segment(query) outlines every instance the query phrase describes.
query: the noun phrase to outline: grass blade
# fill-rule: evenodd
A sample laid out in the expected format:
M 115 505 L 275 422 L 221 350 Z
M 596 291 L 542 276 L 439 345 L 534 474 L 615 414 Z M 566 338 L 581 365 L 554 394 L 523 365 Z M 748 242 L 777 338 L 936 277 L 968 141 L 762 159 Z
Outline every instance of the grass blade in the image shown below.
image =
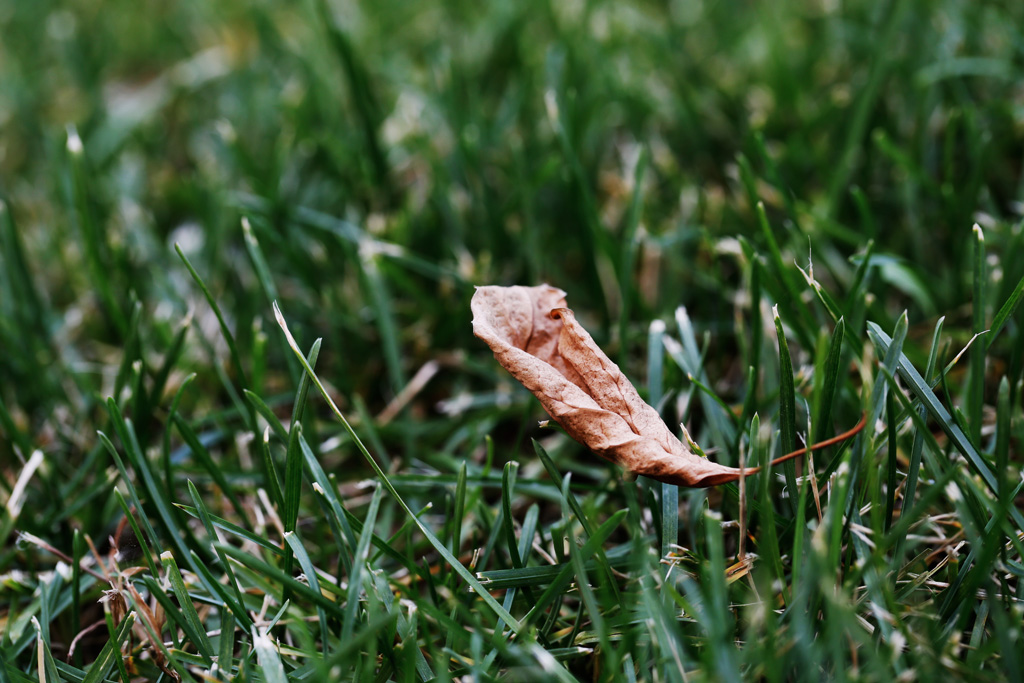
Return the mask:
M 212 664 L 212 649 L 211 644 L 179 574 L 176 581 L 171 577 L 172 589 L 177 600 L 177 604 L 165 591 L 156 580 L 148 576 L 142 578 L 150 594 L 162 608 L 176 628 L 180 628 L 186 641 L 195 644 L 204 665 L 208 666 Z
M 698 347 L 695 329 L 688 313 L 684 307 L 678 307 L 675 312 L 675 318 L 680 335 L 679 344 L 670 337 L 664 337 L 664 346 L 669 355 L 682 370 L 696 379 L 701 389 L 700 402 L 707 419 L 712 438 L 716 445 L 734 453 L 737 440 L 737 430 L 734 416 L 723 401 L 709 389 L 710 382 L 704 366 L 703 355 Z
M 905 492 L 904 500 L 913 503 L 915 495 L 919 473 L 924 440 L 922 432 L 918 429 L 915 433 L 914 442 L 912 446 L 911 456 Z M 925 377 L 929 378 L 933 375 L 938 358 L 939 344 L 944 318 L 943 316 L 936 323 L 925 373 Z M 923 418 L 926 408 L 923 404 L 918 410 Z
M 82 683 L 100 683 L 105 680 L 121 657 L 121 648 L 130 633 L 135 622 L 135 612 L 129 612 L 118 626 L 115 634 L 104 645 L 99 654 L 90 666 L 86 675 L 82 680 Z
M 68 154 L 72 204 L 71 215 L 81 234 L 83 247 L 93 286 L 101 299 L 105 314 L 124 339 L 128 333 L 128 323 L 114 293 L 116 287 L 111 281 L 111 275 L 117 272 L 112 263 L 111 247 L 95 215 L 91 189 L 88 184 L 89 177 L 82 140 L 74 126 L 69 126 L 66 147 Z
M 788 346 L 777 306 L 773 310 L 774 322 L 777 336 L 780 367 L 779 419 L 781 434 L 780 444 L 782 453 L 789 453 L 796 450 L 796 418 L 794 372 Z M 790 495 L 790 506 L 795 514 L 795 503 L 797 491 L 795 461 L 783 462 L 783 470 Z
M 276 554 L 283 555 L 284 551 L 275 544 L 259 535 L 222 518 L 207 512 L 206 517 L 212 524 L 215 527 L 232 534 L 272 552 Z M 196 519 L 202 519 L 201 515 L 196 507 L 175 503 L 176 507 Z
M 917 370 L 902 353 L 898 357 L 896 370 L 909 389 L 924 405 L 928 412 L 943 430 L 974 471 L 978 474 L 993 493 L 998 493 L 998 482 L 990 469 L 963 431 L 956 424 L 951 415 L 941 403 Z M 877 324 L 868 322 L 869 334 L 882 351 L 887 353 L 893 341 Z M 1017 508 L 1011 508 L 1010 513 L 1018 527 L 1024 528 L 1024 516 Z
M 359 603 L 359 597 L 363 589 L 363 574 L 368 555 L 370 543 L 383 491 L 379 483 L 374 492 L 367 514 L 362 533 L 359 539 L 353 559 L 352 568 L 352 573 L 350 577 L 342 631 L 342 642 L 349 640 L 353 635 L 357 610 Z
M 270 449 L 270 427 L 268 426 L 264 431 L 263 437 L 261 441 L 261 452 L 263 460 L 263 466 L 267 481 L 266 482 L 269 497 L 272 503 L 276 506 L 278 510 L 284 511 L 286 508 L 284 495 L 282 491 L 281 480 Z
M 270 270 L 248 218 L 243 216 L 241 222 L 246 250 L 249 255 L 258 281 L 269 304 L 271 304 L 279 298 Z
M 973 344 L 970 353 L 970 369 L 967 393 L 966 410 L 971 439 L 974 444 L 981 444 L 981 430 L 983 422 L 983 413 L 986 353 L 990 343 L 983 340 L 979 343 Z M 974 241 L 973 304 L 973 331 L 975 335 L 985 332 L 986 314 L 986 291 L 987 273 L 984 237 L 980 227 L 976 223 L 973 229 Z
M 485 603 L 517 633 L 521 630 L 521 624 L 491 596 L 478 581 L 415 514 L 391 483 L 387 476 L 367 450 L 349 423 L 340 411 L 319 379 L 302 354 L 288 329 L 280 310 L 275 305 L 274 310 L 279 324 L 285 334 L 292 351 L 298 356 L 305 370 L 328 404 L 334 414 L 342 424 L 356 445 L 362 456 L 371 467 L 386 490 L 391 494 L 436 550 L 450 565 L 478 594 Z
M 188 422 L 176 412 L 172 418 L 176 427 L 195 459 L 210 475 L 214 481 L 231 503 L 237 514 L 244 518 L 245 514 L 244 509 L 219 465 L 215 461 Z
M 206 567 L 195 561 L 195 553 L 192 553 L 193 562 L 192 566 L 199 574 L 207 578 L 208 588 L 219 595 L 223 601 L 227 604 L 237 619 L 241 620 L 249 628 L 253 622 L 244 608 L 245 602 L 234 573 L 224 553 L 219 549 L 220 545 L 212 540 L 217 538 L 211 517 L 194 484 L 187 480 L 188 489 L 196 510 L 210 540 L 213 552 L 219 559 L 223 570 L 226 575 L 230 586 L 234 594 L 233 598 L 229 598 L 219 582 L 213 581 L 218 584 L 214 587 L 210 582 L 212 575 Z
M 814 438 L 815 443 L 825 440 L 830 432 L 832 415 L 834 402 L 838 394 L 839 384 L 839 373 L 842 360 L 842 346 L 845 333 L 845 318 L 840 318 L 833 331 L 827 356 L 824 363 L 824 381 L 816 402 L 816 428 Z
M 571 473 L 567 473 L 563 479 L 561 487 L 562 499 L 561 503 L 563 518 L 567 520 L 566 535 L 572 569 L 576 579 L 576 583 L 593 628 L 596 632 L 600 643 L 605 652 L 609 652 L 606 623 L 589 582 L 584 561 L 573 536 L 568 499 L 569 486 L 571 478 Z M 616 662 L 613 666 L 618 667 Z
M 318 574 L 309 555 L 294 531 L 285 533 L 284 539 L 293 554 L 297 559 L 311 589 L 315 591 L 321 591 Z M 316 609 L 320 626 L 320 637 L 325 649 L 329 639 L 328 622 L 324 608 L 318 605 Z
M 1024 297 L 1024 276 L 1019 281 L 1006 301 L 1000 308 L 993 319 L 990 332 L 987 338 L 987 345 L 991 346 Z
M 895 505 L 897 482 L 897 417 L 894 398 L 895 389 L 887 394 L 886 400 L 887 434 L 886 499 L 884 528 L 886 532 L 891 528 Z
M 559 572 L 521 622 L 523 626 L 535 623 L 549 604 L 553 602 L 555 598 L 562 595 L 574 576 L 574 567 L 572 563 L 565 563 Z M 595 530 L 594 534 L 587 540 L 579 550 L 579 559 L 584 562 L 594 555 L 612 533 L 619 525 L 627 514 L 627 510 L 619 510 Z M 609 566 L 604 561 L 604 566 Z
M 648 335 L 648 366 L 647 370 L 648 384 L 648 402 L 653 406 L 657 406 L 661 403 L 663 396 L 662 382 L 664 353 L 663 338 L 666 327 L 662 320 L 654 320 L 650 325 Z M 679 491 L 677 486 L 660 482 L 661 496 L 661 557 L 666 557 L 678 540 Z
M 288 432 L 284 427 L 271 408 L 256 394 L 248 390 L 244 390 L 244 395 L 246 399 L 257 413 L 264 418 L 277 437 L 284 443 L 288 443 Z
M 178 243 L 173 246 L 179 257 L 200 289 L 217 318 L 221 331 L 227 343 L 234 368 L 237 375 L 237 380 L 243 390 L 250 388 L 250 384 L 247 377 L 235 339 L 218 305 L 209 289 L 182 250 Z M 254 412 L 250 404 L 246 417 L 248 417 L 248 428 L 254 432 L 258 431 Z
M 628 329 L 634 295 L 632 284 L 634 280 L 633 274 L 637 249 L 637 231 L 640 223 L 643 206 L 643 183 L 650 156 L 647 146 L 641 148 L 633 173 L 632 184 L 632 195 L 621 234 L 621 248 L 619 253 L 618 272 L 618 280 L 620 291 L 620 303 L 618 333 L 619 339 L 619 366 L 625 366 L 628 344 Z
M 166 532 L 164 537 L 173 544 L 179 557 L 188 557 L 188 552 L 182 539 L 190 537 L 179 525 L 173 509 L 168 503 L 166 495 L 156 481 L 146 457 L 139 446 L 130 422 L 126 421 L 113 398 L 107 400 L 107 408 L 117 434 L 125 450 L 126 455 L 135 471 L 136 475 L 140 475 L 150 503 L 156 508 L 157 516 Z M 100 439 L 114 458 L 126 486 L 137 509 L 144 510 L 143 506 L 120 460 L 113 445 L 106 436 L 101 434 Z M 150 523 L 148 514 L 139 515 L 148 536 L 155 541 L 158 537 Z
M 253 645 L 257 655 L 260 669 L 264 680 L 268 683 L 287 683 L 287 678 L 278 648 L 268 635 L 267 631 L 253 626 L 251 630 L 253 639 Z
M 1011 430 L 1011 411 L 1009 383 L 1004 375 L 1000 382 L 998 390 L 996 410 L 995 472 L 997 482 L 997 495 L 1000 500 L 1006 500 L 1009 495 L 1009 482 L 1007 469 L 1009 462 Z
M 750 456 L 749 460 L 762 468 L 758 475 L 760 508 L 758 510 L 759 527 L 762 538 L 758 553 L 766 557 L 774 575 L 773 579 L 780 585 L 785 585 L 785 577 L 776 526 L 774 505 L 771 493 L 771 485 L 773 474 L 771 468 L 771 455 L 768 448 L 762 448 L 760 442 L 760 426 L 759 417 L 755 412 L 749 432 Z
M 785 267 L 779 245 L 774 236 L 763 202 L 759 201 L 756 208 L 761 232 L 768 246 L 769 256 L 769 270 L 775 277 L 776 282 L 781 284 L 785 295 L 785 301 L 793 307 L 799 319 L 798 323 L 792 327 L 803 347 L 809 348 L 814 344 L 809 331 L 817 327 L 809 311 L 804 303 L 794 282 L 791 271 Z

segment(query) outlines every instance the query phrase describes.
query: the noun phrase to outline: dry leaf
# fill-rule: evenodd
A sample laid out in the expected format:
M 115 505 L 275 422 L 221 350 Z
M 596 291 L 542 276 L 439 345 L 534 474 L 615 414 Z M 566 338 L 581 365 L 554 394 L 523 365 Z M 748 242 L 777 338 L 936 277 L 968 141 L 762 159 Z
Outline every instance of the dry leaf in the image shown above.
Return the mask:
M 633 472 L 656 480 L 685 487 L 708 487 L 737 480 L 741 474 L 755 474 L 759 468 L 740 469 L 724 466 L 696 455 L 670 431 L 653 407 L 649 406 L 615 364 L 604 354 L 566 306 L 565 291 L 546 285 L 531 287 L 478 287 L 471 303 L 474 333 L 489 345 L 499 363 L 538 398 L 549 415 L 575 439 L 595 453 Z M 850 437 L 858 428 L 820 445 L 816 448 Z M 777 459 L 774 464 L 804 453 L 805 448 Z

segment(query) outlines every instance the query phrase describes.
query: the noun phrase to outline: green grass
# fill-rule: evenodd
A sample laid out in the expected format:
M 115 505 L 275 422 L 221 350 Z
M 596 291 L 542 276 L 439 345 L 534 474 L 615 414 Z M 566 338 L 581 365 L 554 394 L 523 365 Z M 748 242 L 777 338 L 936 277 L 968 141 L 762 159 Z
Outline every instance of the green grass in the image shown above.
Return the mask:
M 1024 5 L 954 0 L 826 3 L 461 3 L 109 3 L 0 0 L 0 681 L 579 680 L 1022 680 L 1024 511 L 1022 491 L 1024 299 L 1024 104 Z M 565 289 L 579 318 L 671 425 L 681 423 L 704 452 L 721 463 L 759 465 L 806 441 L 821 441 L 868 416 L 868 427 L 852 441 L 714 490 L 685 490 L 627 476 L 540 421 L 544 413 L 471 334 L 469 302 L 474 285 L 549 283 Z

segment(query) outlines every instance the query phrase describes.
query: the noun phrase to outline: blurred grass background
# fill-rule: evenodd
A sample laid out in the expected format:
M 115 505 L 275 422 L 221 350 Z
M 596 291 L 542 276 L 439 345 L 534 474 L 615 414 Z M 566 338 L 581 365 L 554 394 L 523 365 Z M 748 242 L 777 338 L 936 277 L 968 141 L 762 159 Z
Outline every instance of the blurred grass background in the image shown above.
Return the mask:
M 30 616 L 43 623 L 39 638 L 62 659 L 98 589 L 51 578 L 54 556 L 33 543 L 15 544 L 17 530 L 71 555 L 87 535 L 101 545 L 123 516 L 113 489 L 126 486 L 96 433 L 123 434 L 123 411 L 160 481 L 141 495 L 145 514 L 159 521 L 149 540 L 189 567 L 188 551 L 215 557 L 202 528 L 171 504 L 193 505 L 185 481 L 211 492 L 210 511 L 265 537 L 255 513 L 258 486 L 284 507 L 286 492 L 274 493 L 272 462 L 302 468 L 291 413 L 302 371 L 270 313 L 276 299 L 303 349 L 323 337 L 316 373 L 415 510 L 436 504 L 425 517 L 457 556 L 480 569 L 521 569 L 499 519 L 540 503 L 540 528 L 568 563 L 555 534 L 588 535 L 619 508 L 633 511 L 618 545 L 676 528 L 661 519 L 661 489 L 629 483 L 560 436 L 534 429 L 541 409 L 504 374 L 470 330 L 473 285 L 550 283 L 569 291 L 569 305 L 672 424 L 681 419 L 712 457 L 731 465 L 759 439 L 756 424 L 781 430 L 782 444 L 809 432 L 818 440 L 854 423 L 863 410 L 876 420 L 855 447 L 817 463 L 823 482 L 843 464 L 874 475 L 855 478 L 836 513 L 835 557 L 803 572 L 850 572 L 851 605 L 806 643 L 799 629 L 815 625 L 762 610 L 733 622 L 688 611 L 680 623 L 645 602 L 653 584 L 630 582 L 665 629 L 653 641 L 682 643 L 675 670 L 638 635 L 612 655 L 598 615 L 621 609 L 616 592 L 564 604 L 547 616 L 537 647 L 595 647 L 561 672 L 586 678 L 636 675 L 792 678 L 922 676 L 924 671 L 1013 677 L 1023 663 L 1002 648 L 1020 628 L 1020 555 L 958 563 L 944 588 L 923 583 L 878 604 L 908 609 L 905 641 L 925 643 L 879 654 L 857 622 L 887 620 L 859 603 L 864 594 L 849 515 L 879 495 L 903 499 L 910 464 L 968 457 L 962 487 L 988 463 L 1011 510 L 1020 466 L 1022 348 L 1018 303 L 1024 270 L 1024 5 L 950 0 L 727 2 L 417 2 L 188 3 L 0 0 L 0 484 L 8 505 L 0 563 L 6 602 L 3 667 L 37 677 Z M 427 554 L 426 577 L 398 580 L 415 602 L 424 590 L 438 610 L 420 618 L 418 680 L 470 670 L 485 678 L 548 662 L 531 649 L 488 655 L 489 639 L 434 637 L 456 623 L 470 631 L 493 628 L 441 558 Z M 365 520 L 371 498 L 356 484 L 374 476 L 320 400 L 313 398 L 303 418 L 304 438 L 340 486 L 346 509 Z M 737 553 L 738 538 L 712 538 L 702 508 L 743 516 L 734 492 L 683 492 L 678 540 L 702 575 Z M 924 413 L 939 441 L 885 390 L 885 352 L 867 332 L 867 320 L 890 333 L 950 412 Z M 964 503 L 942 489 L 920 511 L 919 565 L 881 545 L 864 556 L 918 575 L 957 544 L 941 517 Z M 299 528 L 316 564 L 347 586 L 342 557 L 354 552 L 303 487 Z M 430 546 L 386 496 L 375 528 L 418 566 Z M 1001 547 L 1016 538 L 996 493 L 968 493 L 980 537 Z M 585 502 L 561 517 L 558 491 L 535 456 L 529 438 L 540 438 Z M 779 530 L 785 545 L 815 509 L 807 499 L 775 491 Z M 367 650 L 352 670 L 384 680 L 410 672 L 384 642 L 384 666 Z M 787 587 L 799 579 L 798 547 L 769 550 Z M 520 487 L 503 513 L 502 463 L 521 461 Z M 795 383 L 782 374 L 771 304 L 788 339 Z M 964 592 L 1003 575 L 1000 608 Z M 996 327 L 942 377 L 940 371 L 979 332 Z M 669 323 L 665 364 L 650 321 Z M 720 605 L 765 599 L 721 588 Z M 761 630 L 778 618 L 787 624 L 777 644 Z M 235 656 L 264 642 L 242 630 Z M 269 423 L 274 431 L 268 466 L 259 439 Z M 375 624 L 369 605 L 345 626 Z M 286 657 L 281 676 L 309 672 Z M 889 531 L 892 512 L 864 525 Z M 903 375 L 909 401 L 928 402 Z M 262 666 L 234 673 L 275 680 Z M 755 664 L 765 652 L 779 654 L 778 664 Z M 393 575 L 386 556 L 369 564 Z M 791 393 L 796 413 L 778 410 Z

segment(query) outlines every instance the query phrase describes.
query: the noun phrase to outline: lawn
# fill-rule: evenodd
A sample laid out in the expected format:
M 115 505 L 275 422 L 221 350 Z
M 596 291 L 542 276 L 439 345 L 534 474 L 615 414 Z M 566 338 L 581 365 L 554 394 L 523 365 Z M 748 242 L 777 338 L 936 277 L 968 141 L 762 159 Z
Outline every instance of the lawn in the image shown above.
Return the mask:
M 1024 410 L 1024 3 L 957 0 L 718 2 L 454 2 L 0 1 L 0 681 L 760 681 L 1024 680 Z M 576 318 L 677 437 L 716 464 L 750 467 L 867 423 L 856 436 L 719 487 L 688 488 L 635 475 L 575 442 L 474 336 L 470 303 L 477 285 L 561 287 Z

